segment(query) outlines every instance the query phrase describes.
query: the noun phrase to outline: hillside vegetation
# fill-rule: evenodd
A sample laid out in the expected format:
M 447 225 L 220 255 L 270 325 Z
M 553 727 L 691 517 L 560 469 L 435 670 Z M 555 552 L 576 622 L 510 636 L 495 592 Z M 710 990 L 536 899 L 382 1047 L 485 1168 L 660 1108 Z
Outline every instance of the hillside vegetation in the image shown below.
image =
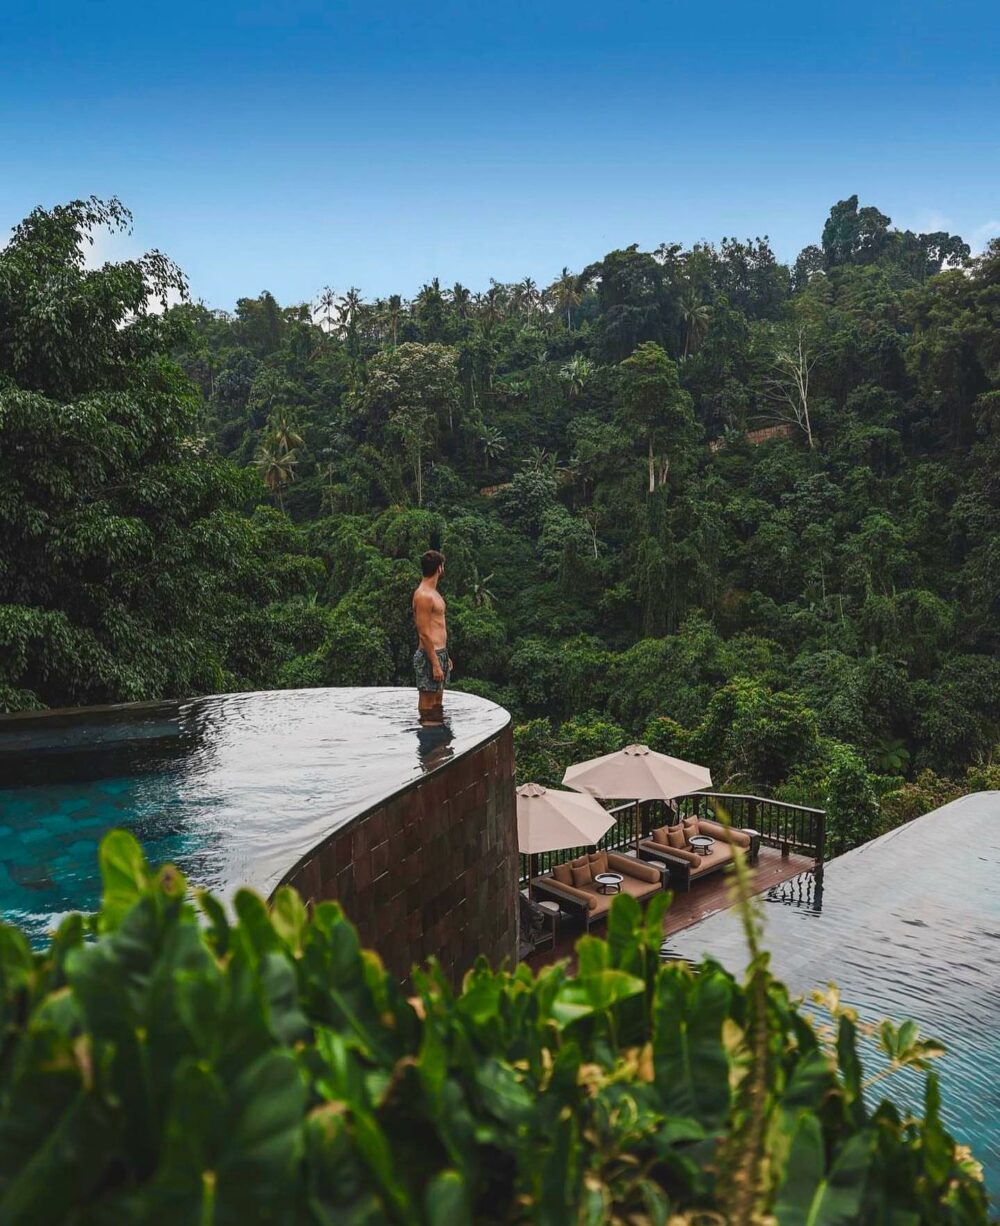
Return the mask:
M 711 765 L 718 785 L 829 806 L 836 845 L 846 845 L 969 787 L 997 786 L 1000 715 L 1000 243 L 975 260 L 957 236 L 896 231 L 883 213 L 850 197 L 833 206 L 819 240 L 787 268 L 763 239 L 616 251 L 541 288 L 530 279 L 477 291 L 431 282 L 411 299 L 326 290 L 314 304 L 282 306 L 266 291 L 222 313 L 191 302 L 154 314 L 152 304 L 184 287 L 182 274 L 162 254 L 90 271 L 81 254 L 95 226 L 129 224 L 121 204 L 89 201 L 31 214 L 0 254 L 0 698 L 6 710 L 256 687 L 412 683 L 409 598 L 423 549 L 442 548 L 457 684 L 499 701 L 515 713 L 521 774 L 555 781 L 568 761 L 638 739 Z

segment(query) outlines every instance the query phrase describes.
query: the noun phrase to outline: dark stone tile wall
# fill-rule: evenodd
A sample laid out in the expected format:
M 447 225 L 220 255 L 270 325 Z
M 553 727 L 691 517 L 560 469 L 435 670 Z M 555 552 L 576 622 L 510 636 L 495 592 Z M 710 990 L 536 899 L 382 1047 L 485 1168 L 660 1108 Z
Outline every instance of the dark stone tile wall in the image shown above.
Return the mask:
M 295 867 L 281 883 L 294 886 L 307 901 L 338 900 L 359 930 L 362 942 L 378 952 L 389 970 L 403 980 L 413 965 L 436 955 L 450 980 L 457 984 L 479 953 L 496 966 L 506 959 L 513 965 L 516 952 L 518 866 L 513 738 L 510 724 L 490 740 L 438 769 L 335 833 Z

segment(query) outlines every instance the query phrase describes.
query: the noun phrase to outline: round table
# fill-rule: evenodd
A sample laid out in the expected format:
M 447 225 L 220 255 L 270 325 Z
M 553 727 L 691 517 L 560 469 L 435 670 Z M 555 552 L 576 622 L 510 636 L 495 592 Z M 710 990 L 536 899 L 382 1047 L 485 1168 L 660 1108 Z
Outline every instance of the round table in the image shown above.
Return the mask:
M 621 892 L 621 885 L 624 879 L 622 874 L 611 872 L 599 873 L 594 876 L 594 880 L 600 890 L 604 894 L 616 894 Z
M 707 856 L 714 845 L 715 839 L 711 837 L 702 835 L 694 835 L 689 840 L 690 846 L 697 852 L 703 856 Z

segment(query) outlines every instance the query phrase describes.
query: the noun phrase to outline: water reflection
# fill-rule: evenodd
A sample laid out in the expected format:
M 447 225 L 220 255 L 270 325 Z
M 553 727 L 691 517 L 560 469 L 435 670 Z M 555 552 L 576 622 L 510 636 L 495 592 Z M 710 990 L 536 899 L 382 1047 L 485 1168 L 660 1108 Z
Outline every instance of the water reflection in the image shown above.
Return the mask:
M 450 724 L 446 721 L 441 723 L 423 722 L 417 732 L 418 756 L 421 768 L 425 772 L 429 772 L 437 768 L 454 756 L 454 750 L 452 746 L 453 734 Z
M 823 866 L 813 869 L 788 880 L 779 883 L 769 888 L 765 896 L 768 902 L 774 902 L 802 909 L 805 913 L 817 915 L 822 912 L 823 902 Z

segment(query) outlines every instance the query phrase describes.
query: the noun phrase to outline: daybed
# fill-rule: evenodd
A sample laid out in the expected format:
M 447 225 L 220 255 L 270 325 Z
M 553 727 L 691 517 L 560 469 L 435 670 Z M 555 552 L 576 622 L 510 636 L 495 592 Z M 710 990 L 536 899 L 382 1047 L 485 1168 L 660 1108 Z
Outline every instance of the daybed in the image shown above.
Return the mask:
M 556 901 L 562 910 L 579 915 L 587 927 L 607 915 L 616 893 L 605 894 L 593 879 L 596 874 L 607 872 L 621 874 L 620 892 L 630 894 L 642 903 L 663 888 L 664 874 L 659 868 L 613 852 L 600 851 L 554 866 L 551 872 L 531 879 L 530 888 L 533 898 Z
M 664 826 L 652 831 L 650 837 L 640 841 L 637 848 L 640 859 L 669 870 L 670 889 L 684 891 L 689 889 L 692 882 L 721 869 L 732 862 L 735 853 L 746 855 L 752 865 L 757 860 L 761 837 L 756 830 L 729 828 L 716 821 L 691 817 L 670 826 Z M 687 841 L 694 835 L 707 836 L 715 840 L 707 854 L 694 850 Z

